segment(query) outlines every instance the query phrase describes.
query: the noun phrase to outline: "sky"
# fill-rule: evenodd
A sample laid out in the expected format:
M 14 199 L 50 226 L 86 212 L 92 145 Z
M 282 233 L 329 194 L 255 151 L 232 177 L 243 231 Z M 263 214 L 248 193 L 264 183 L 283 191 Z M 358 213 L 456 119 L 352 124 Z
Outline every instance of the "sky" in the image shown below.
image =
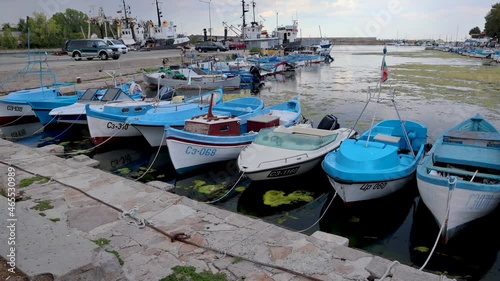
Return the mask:
M 469 31 L 476 26 L 483 30 L 487 13 L 497 1 L 489 0 L 256 0 L 254 9 L 251 0 L 245 0 L 249 11 L 246 15 L 246 23 L 253 21 L 255 12 L 255 20 L 263 24 L 265 30 L 272 31 L 277 25 L 287 25 L 298 19 L 299 37 L 375 37 L 379 39 L 444 39 L 462 40 L 468 38 Z M 204 28 L 212 27 L 212 34 L 222 36 L 224 32 L 224 23 L 239 29 L 242 23 L 242 0 L 158 0 L 163 15 L 162 21 L 173 22 L 177 27 L 177 33 L 194 34 L 202 34 Z M 62 12 L 69 8 L 96 15 L 101 6 L 108 17 L 120 17 L 117 11 L 123 8 L 123 0 L 0 0 L 0 23 L 17 23 L 20 18 L 26 18 L 36 12 L 43 12 L 49 17 L 55 13 Z M 157 20 L 155 0 L 125 0 L 125 4 L 130 8 L 131 16 L 140 20 Z M 231 30 L 228 35 L 236 35 Z

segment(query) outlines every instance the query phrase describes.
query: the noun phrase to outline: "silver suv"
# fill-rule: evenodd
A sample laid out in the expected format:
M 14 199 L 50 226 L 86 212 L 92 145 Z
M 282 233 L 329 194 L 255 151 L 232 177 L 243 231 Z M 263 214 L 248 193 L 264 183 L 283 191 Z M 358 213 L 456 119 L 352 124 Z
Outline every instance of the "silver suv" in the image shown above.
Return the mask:
M 110 57 L 115 60 L 119 59 L 121 51 L 117 47 L 109 46 L 104 40 L 100 39 L 75 39 L 66 41 L 65 48 L 69 56 L 70 56 L 76 60 L 81 60 L 84 56 L 87 60 L 91 60 L 94 58 L 99 58 L 102 60 L 106 60 Z

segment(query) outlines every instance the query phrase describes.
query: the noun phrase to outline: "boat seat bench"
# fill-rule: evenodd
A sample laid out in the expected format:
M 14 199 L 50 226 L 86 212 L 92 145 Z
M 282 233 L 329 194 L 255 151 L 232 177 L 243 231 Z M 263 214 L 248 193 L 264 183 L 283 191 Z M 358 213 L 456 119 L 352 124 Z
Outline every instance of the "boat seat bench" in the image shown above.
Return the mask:
M 468 176 L 474 176 L 475 172 L 457 169 L 448 168 L 444 167 L 441 167 L 430 165 L 426 167 L 429 170 L 434 170 L 439 172 L 443 172 L 453 174 L 458 174 Z M 500 175 L 489 174 L 483 173 L 476 173 L 475 177 L 489 179 L 500 181 Z
M 401 138 L 401 137 L 394 136 L 383 134 L 378 133 L 378 134 L 373 137 L 374 140 L 381 141 L 385 142 L 398 144 Z
M 477 146 L 461 146 L 450 144 L 444 144 L 435 151 L 434 156 L 434 162 L 439 162 L 453 164 L 466 165 L 475 167 L 479 167 L 479 166 L 496 170 L 500 170 L 500 150 L 487 147 L 480 147 L 481 149 L 479 151 Z
M 489 141 L 499 141 L 500 143 L 500 134 L 496 132 L 492 132 L 472 131 L 468 131 L 452 130 L 447 133 L 443 138 L 462 139 L 478 140 Z

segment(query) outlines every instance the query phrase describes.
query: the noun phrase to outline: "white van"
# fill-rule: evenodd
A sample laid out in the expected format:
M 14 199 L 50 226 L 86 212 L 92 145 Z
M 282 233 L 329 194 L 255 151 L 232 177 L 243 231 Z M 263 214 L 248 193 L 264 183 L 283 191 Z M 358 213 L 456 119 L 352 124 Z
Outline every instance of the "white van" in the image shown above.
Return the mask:
M 113 46 L 119 49 L 119 50 L 122 54 L 126 54 L 129 50 L 127 46 L 121 41 L 116 39 L 108 38 L 104 38 L 106 39 L 102 39 L 109 45 L 107 46 Z

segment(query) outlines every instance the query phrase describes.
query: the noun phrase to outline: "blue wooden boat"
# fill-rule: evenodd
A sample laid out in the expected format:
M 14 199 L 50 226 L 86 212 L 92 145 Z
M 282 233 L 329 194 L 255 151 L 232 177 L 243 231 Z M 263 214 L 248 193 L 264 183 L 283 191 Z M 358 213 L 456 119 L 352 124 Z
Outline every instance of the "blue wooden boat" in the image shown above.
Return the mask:
M 77 120 L 72 118 L 77 118 L 79 122 L 86 122 L 85 107 L 86 103 L 100 102 L 104 103 L 105 102 L 121 100 L 121 101 L 139 99 L 141 98 L 141 93 L 129 93 L 131 86 L 135 88 L 136 83 L 132 81 L 119 85 L 115 85 L 114 90 L 93 88 L 82 91 L 76 96 L 67 96 L 49 97 L 42 100 L 32 100 L 28 102 L 35 114 L 43 125 L 58 123 L 58 117 L 65 115 L 65 122 L 73 121 L 77 122 Z M 75 106 L 70 108 L 72 114 L 68 116 L 64 111 L 68 109 L 67 107 L 73 105 Z M 59 109 L 57 114 L 50 114 L 52 110 L 59 108 Z M 79 114 L 75 116 L 75 109 L 79 111 Z M 65 107 L 65 109 L 60 109 L 61 107 Z
M 374 199 L 386 196 L 402 188 L 414 175 L 418 161 L 422 158 L 426 141 L 427 129 L 424 125 L 411 120 L 388 119 L 380 122 L 356 139 L 347 139 L 343 141 L 339 148 L 327 154 L 322 163 L 322 168 L 326 173 L 333 187 L 345 203 Z
M 166 146 L 165 133 L 165 126 L 181 129 L 184 127 L 185 120 L 195 116 L 208 113 L 209 103 L 203 105 L 193 104 L 182 104 L 177 107 L 167 107 L 148 110 L 145 114 L 128 118 L 127 122 L 140 132 L 152 147 Z M 264 103 L 261 98 L 253 97 L 244 97 L 229 101 L 222 102 L 222 92 L 214 103 L 213 111 L 223 115 L 229 115 L 238 116 L 264 108 Z
M 167 144 L 172 163 L 177 173 L 181 174 L 213 163 L 231 160 L 237 158 L 242 149 L 249 145 L 254 139 L 260 129 L 279 125 L 290 126 L 299 121 L 301 114 L 301 109 L 299 101 L 295 99 L 279 104 L 239 115 L 238 117 L 234 116 L 230 111 L 225 112 L 224 108 L 219 107 L 215 115 L 210 112 L 207 114 L 194 117 L 186 121 L 185 126 L 183 130 L 170 127 L 165 127 Z
M 222 89 L 218 89 L 185 99 L 178 100 L 176 97 L 169 101 L 150 101 L 144 100 L 106 103 L 101 107 L 92 107 L 87 103 L 85 107 L 91 140 L 94 144 L 99 144 L 105 141 L 142 136 L 141 132 L 131 125 L 132 119 L 144 115 L 151 109 L 161 112 L 165 112 L 167 115 L 174 116 L 178 114 L 182 111 L 189 111 L 192 116 L 199 115 L 202 108 L 208 108 L 212 94 L 216 95 L 215 103 L 219 103 L 222 99 L 223 93 Z M 162 120 L 157 121 L 164 122 Z M 177 97 L 182 98 L 182 96 Z
M 432 213 L 440 228 L 441 242 L 445 243 L 467 225 L 477 219 L 487 215 L 496 209 L 500 201 L 500 133 L 494 126 L 478 114 L 452 127 L 443 133 L 435 142 L 432 148 L 417 167 L 417 185 L 422 200 Z
M 73 103 L 78 99 L 78 95 L 82 92 L 77 92 L 75 83 L 63 83 L 57 82 L 55 76 L 47 62 L 47 53 L 44 51 L 32 51 L 28 50 L 28 64 L 14 75 L 22 75 L 39 73 L 40 87 L 37 88 L 21 90 L 12 92 L 4 96 L 0 97 L 0 125 L 2 126 L 31 123 L 39 121 L 33 110 L 29 102 L 40 102 L 50 99 L 50 100 Z M 60 88 L 64 86 L 73 86 L 74 90 L 70 93 L 65 94 L 61 93 Z M 49 78 L 53 83 L 45 83 Z M 0 86 L 8 82 L 0 83 Z

